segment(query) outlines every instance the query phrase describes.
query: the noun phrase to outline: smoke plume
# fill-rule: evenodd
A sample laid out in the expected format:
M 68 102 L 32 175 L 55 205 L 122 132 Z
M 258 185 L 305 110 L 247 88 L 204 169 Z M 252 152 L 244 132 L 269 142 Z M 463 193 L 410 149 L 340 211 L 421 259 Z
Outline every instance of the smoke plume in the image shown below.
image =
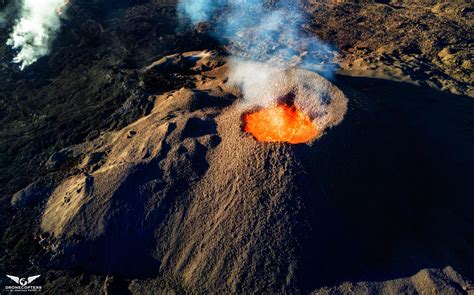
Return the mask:
M 201 22 L 210 22 L 213 28 L 213 35 L 218 38 L 233 56 L 229 62 L 230 68 L 229 81 L 240 86 L 244 95 L 244 103 L 263 106 L 275 103 L 275 99 L 284 94 L 274 92 L 283 89 L 275 84 L 288 79 L 286 70 L 295 67 L 308 69 L 326 77 L 331 78 L 335 70 L 335 64 L 334 60 L 337 54 L 333 48 L 316 37 L 305 32 L 308 19 L 304 12 L 300 7 L 298 1 L 282 0 L 278 1 L 252 0 L 180 0 L 178 7 L 182 17 L 196 25 Z M 324 87 L 320 89 L 312 84 L 311 88 L 315 95 L 305 95 L 307 100 L 312 100 L 309 104 L 324 109 L 328 109 L 329 103 L 325 102 Z
M 214 36 L 223 43 L 231 54 L 253 60 L 267 63 L 276 64 L 282 67 L 288 67 L 297 66 L 315 71 L 329 78 L 333 75 L 335 68 L 333 61 L 336 56 L 336 50 L 315 37 L 304 32 L 304 27 L 307 23 L 307 17 L 299 5 L 299 1 L 281 0 L 273 4 L 267 4 L 273 1 L 257 0 L 180 0 L 178 7 L 180 14 L 194 24 L 210 21 L 214 26 Z
M 62 10 L 67 1 L 63 0 L 23 0 L 19 14 L 19 17 L 7 42 L 12 48 L 18 51 L 13 61 L 18 64 L 22 70 L 36 61 L 40 58 L 48 54 L 50 49 L 51 44 L 54 39 L 56 34 L 60 28 Z
M 235 58 L 231 58 L 229 63 L 231 70 L 229 77 L 229 83 L 237 85 L 241 88 L 244 100 L 240 103 L 243 109 L 248 109 L 253 106 L 268 107 L 274 105 L 278 99 L 287 99 L 287 103 L 291 100 L 294 105 L 305 112 L 318 127 L 321 131 L 339 124 L 347 111 L 347 99 L 340 90 L 335 87 L 328 81 L 315 73 L 295 68 L 286 68 L 279 67 L 266 63 L 262 63 Z

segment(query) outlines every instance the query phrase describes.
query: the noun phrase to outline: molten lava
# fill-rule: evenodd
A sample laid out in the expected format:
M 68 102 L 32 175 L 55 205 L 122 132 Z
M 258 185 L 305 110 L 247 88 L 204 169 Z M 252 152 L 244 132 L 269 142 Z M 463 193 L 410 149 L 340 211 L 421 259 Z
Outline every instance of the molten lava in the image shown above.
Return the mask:
M 280 104 L 268 108 L 264 108 L 256 112 L 246 114 L 244 118 L 245 124 L 244 130 L 252 134 L 258 141 L 269 142 L 286 142 L 294 144 L 308 142 L 317 136 L 319 132 L 316 126 L 306 114 L 294 106 L 289 106 L 285 104 Z

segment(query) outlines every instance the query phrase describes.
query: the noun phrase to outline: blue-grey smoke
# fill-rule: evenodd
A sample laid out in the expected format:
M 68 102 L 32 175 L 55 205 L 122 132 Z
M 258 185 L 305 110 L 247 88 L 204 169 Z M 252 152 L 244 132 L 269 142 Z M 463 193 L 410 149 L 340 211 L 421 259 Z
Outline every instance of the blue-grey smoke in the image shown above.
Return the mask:
M 13 61 L 19 64 L 21 70 L 34 63 L 40 58 L 48 54 L 50 50 L 50 46 L 61 26 L 61 16 L 69 0 L 21 0 L 20 3 L 21 7 L 19 12 L 19 16 L 7 41 L 7 45 L 11 46 L 16 52 L 16 56 Z
M 220 40 L 231 54 L 237 56 L 257 61 L 274 64 L 284 67 L 300 67 L 312 70 L 331 79 L 336 68 L 334 60 L 337 55 L 336 50 L 316 37 L 305 32 L 304 27 L 307 23 L 306 16 L 298 4 L 298 0 L 281 0 L 271 4 L 264 0 L 180 0 L 178 6 L 180 15 L 194 25 L 203 22 L 208 22 L 212 24 L 214 36 Z
M 215 11 L 217 7 L 216 5 L 213 5 L 212 1 L 204 0 L 181 0 L 178 4 L 178 10 L 181 16 L 185 16 L 189 18 L 191 22 L 195 24 L 209 20 Z

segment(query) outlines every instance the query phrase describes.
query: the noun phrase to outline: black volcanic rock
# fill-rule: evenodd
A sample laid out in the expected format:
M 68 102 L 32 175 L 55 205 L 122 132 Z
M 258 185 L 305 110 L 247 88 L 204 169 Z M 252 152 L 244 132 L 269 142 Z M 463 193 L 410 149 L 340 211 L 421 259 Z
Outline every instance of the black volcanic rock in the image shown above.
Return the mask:
M 11 61 L 13 52 L 3 44 L 0 48 L 2 59 L 0 70 L 0 234 L 0 268 L 17 275 L 32 270 L 41 272 L 43 289 L 52 293 L 199 293 L 205 291 L 312 293 L 439 293 L 462 294 L 472 288 L 474 275 L 473 204 L 471 184 L 474 173 L 472 99 L 402 83 L 337 75 L 336 84 L 350 100 L 345 120 L 312 145 L 260 144 L 238 127 L 240 110 L 233 109 L 240 92 L 225 87 L 224 78 L 224 60 L 217 52 L 224 50 L 207 34 L 213 24 L 209 23 L 177 32 L 176 3 L 167 1 L 90 1 L 74 0 L 50 54 L 21 73 Z M 304 29 L 339 47 L 343 73 L 411 81 L 450 92 L 472 96 L 471 34 L 473 17 L 469 3 L 424 1 L 304 1 L 311 22 Z M 49 226 L 60 228 L 57 235 L 45 234 L 41 226 L 45 210 L 60 221 Z M 216 48 L 196 65 L 179 52 Z M 66 148 L 69 156 L 48 167 L 48 157 Z M 13 17 L 0 27 L 0 37 L 7 40 Z M 172 61 L 169 67 L 160 62 L 147 69 L 148 64 L 163 57 Z M 46 201 L 55 187 L 54 200 Z M 12 283 L 2 276 L 3 286 Z M 41 184 L 50 179 L 54 186 Z
M 29 185 L 23 189 L 14 194 L 11 200 L 11 205 L 14 207 L 21 207 L 25 206 L 32 205 L 41 201 L 47 196 L 51 193 L 51 189 L 53 188 L 53 184 L 50 179 L 49 181 L 43 180 L 39 180 Z

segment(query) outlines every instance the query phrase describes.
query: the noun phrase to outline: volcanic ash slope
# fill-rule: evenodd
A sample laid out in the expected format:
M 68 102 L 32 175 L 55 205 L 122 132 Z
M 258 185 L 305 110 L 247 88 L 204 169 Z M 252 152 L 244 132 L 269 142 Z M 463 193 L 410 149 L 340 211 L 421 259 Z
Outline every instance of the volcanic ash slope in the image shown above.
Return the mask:
M 54 255 L 52 260 L 64 266 L 104 273 L 116 273 L 129 277 L 160 277 L 178 281 L 185 289 L 206 290 L 283 290 L 295 288 L 300 238 L 307 225 L 303 208 L 304 195 L 309 193 L 306 173 L 295 153 L 299 147 L 283 144 L 262 144 L 242 131 L 242 114 L 245 109 L 238 99 L 240 95 L 238 88 L 227 82 L 227 64 L 211 62 L 209 53 L 195 53 L 184 56 L 166 58 L 145 69 L 145 74 L 170 64 L 176 65 L 180 59 L 196 60 L 195 68 L 210 63 L 208 73 L 190 75 L 196 87 L 192 90 L 183 88 L 156 96 L 156 104 L 150 114 L 119 131 L 104 134 L 96 140 L 73 147 L 74 153 L 85 155 L 76 173 L 60 183 L 49 198 L 42 219 L 42 229 L 50 234 L 48 249 Z M 325 96 L 345 100 L 343 94 L 328 82 L 315 74 L 304 73 L 324 85 Z
M 252 92 L 246 92 L 246 83 L 232 83 L 236 77 L 250 77 L 250 84 L 258 80 L 265 67 L 260 64 L 257 71 L 247 71 L 246 63 L 237 74 L 231 63 L 212 52 L 194 52 L 166 57 L 141 70 L 137 81 L 145 93 L 153 93 L 155 105 L 148 115 L 118 131 L 104 133 L 96 139 L 67 149 L 67 154 L 79 162 L 54 189 L 45 207 L 41 222 L 43 245 L 49 255 L 44 260 L 46 269 L 75 270 L 88 274 L 119 275 L 127 284 L 128 291 L 138 294 L 168 290 L 196 293 L 296 293 L 313 291 L 317 293 L 352 293 L 389 292 L 461 294 L 469 285 L 457 274 L 458 266 L 451 261 L 433 261 L 429 263 L 413 264 L 411 259 L 417 255 L 422 258 L 428 248 L 469 254 L 469 244 L 451 228 L 470 231 L 462 221 L 453 221 L 446 232 L 437 226 L 432 237 L 420 220 L 431 216 L 425 205 L 439 195 L 417 193 L 432 169 L 417 169 L 419 162 L 413 160 L 413 146 L 405 143 L 418 137 L 406 137 L 410 129 L 400 128 L 400 123 L 381 111 L 381 105 L 348 88 L 343 93 L 329 82 L 316 74 L 300 70 L 289 70 L 270 74 L 270 82 L 258 89 L 268 89 L 271 98 L 294 97 L 294 104 L 308 113 L 323 129 L 323 135 L 307 144 L 258 143 L 251 135 L 243 132 L 243 115 L 259 108 L 249 102 Z M 269 97 L 262 97 L 259 105 L 266 105 Z M 414 225 L 419 225 L 421 234 L 413 231 Z M 177 89 L 163 91 L 163 85 Z

